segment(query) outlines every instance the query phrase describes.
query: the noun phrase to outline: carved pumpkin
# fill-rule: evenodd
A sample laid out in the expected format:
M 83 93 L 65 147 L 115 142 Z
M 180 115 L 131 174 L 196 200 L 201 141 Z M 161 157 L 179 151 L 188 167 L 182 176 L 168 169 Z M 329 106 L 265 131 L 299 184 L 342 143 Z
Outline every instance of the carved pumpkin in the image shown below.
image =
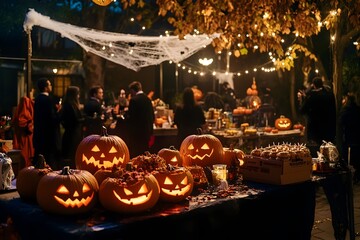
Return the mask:
M 185 138 L 182 142 L 180 148 L 180 153 L 183 159 L 183 166 L 190 166 L 197 165 L 203 167 L 207 166 L 212 167 L 213 164 L 222 163 L 224 155 L 223 147 L 221 141 L 216 137 L 210 134 L 201 134 L 197 135 L 190 135 Z
M 159 150 L 158 155 L 159 156 L 163 158 L 166 162 L 166 164 L 170 164 L 174 166 L 182 166 L 182 157 L 180 154 L 179 150 L 178 150 L 173 146 L 168 147 L 170 148 L 163 148 Z
M 236 161 L 238 162 L 240 166 L 245 162 L 243 162 L 245 155 L 245 154 L 242 150 L 233 148 L 231 145 L 230 148 L 224 148 L 224 164 L 225 164 L 229 167 L 235 163 L 232 162 Z
M 99 188 L 97 181 L 91 173 L 85 170 L 71 169 L 66 165 L 61 171 L 53 171 L 42 177 L 38 185 L 37 192 L 37 202 L 41 208 L 48 212 L 59 214 L 67 215 L 83 213 L 87 212 L 94 207 L 97 201 L 97 195 Z
M 16 181 L 16 187 L 18 192 L 20 196 L 23 200 L 36 202 L 36 193 L 38 184 L 41 178 L 45 175 L 52 171 L 52 169 L 47 165 L 43 156 L 39 154 L 34 160 L 33 166 L 29 166 L 21 169 L 18 174 Z
M 147 210 L 153 207 L 157 202 L 159 198 L 160 194 L 160 189 L 158 183 L 156 179 L 152 174 L 143 172 L 131 171 L 133 172 L 125 172 L 122 178 L 108 178 L 104 180 L 100 186 L 99 194 L 99 198 L 102 205 L 105 209 L 116 212 L 121 213 L 135 213 Z
M 165 171 L 159 171 L 153 174 L 158 181 L 160 188 L 160 199 L 167 202 L 178 202 L 183 200 L 190 195 L 193 189 L 194 183 L 193 177 L 191 173 L 188 169 L 181 167 L 174 167 L 170 165 Z
M 105 127 L 104 126 L 102 135 L 98 135 L 94 134 L 86 137 L 81 141 L 77 149 L 75 158 L 76 164 L 76 168 L 86 170 L 93 174 L 100 169 L 107 169 L 111 170 L 114 166 L 118 166 L 125 167 L 130 158 L 129 150 L 125 142 L 119 137 L 115 135 L 108 135 Z
M 280 117 L 275 120 L 275 125 L 276 129 L 281 130 L 287 130 L 291 129 L 292 125 L 292 123 L 290 119 L 285 117 L 286 116 L 282 115 Z
M 304 128 L 304 127 L 301 123 L 297 123 L 293 125 L 293 129 L 299 129 L 301 132 Z

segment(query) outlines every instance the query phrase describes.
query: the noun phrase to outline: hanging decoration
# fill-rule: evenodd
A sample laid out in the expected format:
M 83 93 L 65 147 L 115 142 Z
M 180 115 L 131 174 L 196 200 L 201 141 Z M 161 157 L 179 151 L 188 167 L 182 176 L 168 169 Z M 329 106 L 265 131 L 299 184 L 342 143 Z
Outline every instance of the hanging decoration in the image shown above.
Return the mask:
M 49 17 L 37 13 L 34 9 L 30 9 L 26 16 L 23 27 L 26 32 L 30 32 L 33 26 L 36 25 L 60 33 L 62 37 L 65 37 L 77 43 L 85 50 L 108 60 L 124 66 L 135 71 L 137 71 L 144 67 L 152 65 L 157 65 L 165 61 L 172 61 L 177 63 L 189 57 L 212 42 L 213 39 L 219 37 L 218 33 L 210 36 L 206 35 L 186 35 L 183 40 L 176 36 L 142 36 L 118 33 L 102 31 L 93 29 L 84 28 L 51 20 Z

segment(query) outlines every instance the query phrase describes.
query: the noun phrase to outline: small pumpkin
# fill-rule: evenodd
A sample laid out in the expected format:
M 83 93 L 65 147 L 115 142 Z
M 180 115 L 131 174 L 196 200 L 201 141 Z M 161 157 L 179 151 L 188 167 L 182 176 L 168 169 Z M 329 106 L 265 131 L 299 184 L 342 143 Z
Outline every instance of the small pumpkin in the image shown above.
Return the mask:
M 160 194 L 160 190 L 159 185 L 155 177 L 150 173 L 132 171 L 128 171 L 120 178 L 107 178 L 101 183 L 99 193 L 99 200 L 103 207 L 108 210 L 120 213 L 136 213 L 151 209 L 158 201 Z
M 122 170 L 124 169 L 114 166 L 113 169 L 109 170 L 110 169 L 100 169 L 94 173 L 94 177 L 95 177 L 99 185 L 100 186 L 103 181 L 107 178 L 109 177 L 118 178 L 122 176 L 124 171 Z
M 33 160 L 33 165 L 21 169 L 18 174 L 16 181 L 16 187 L 21 199 L 28 201 L 31 201 L 36 202 L 36 193 L 38 184 L 41 178 L 45 175 L 52 171 L 51 166 L 47 165 L 43 155 L 37 155 Z
M 229 167 L 234 164 L 234 161 L 238 162 L 238 163 L 240 166 L 243 165 L 243 161 L 245 156 L 245 154 L 242 150 L 234 148 L 235 147 L 231 146 L 228 148 L 224 147 L 224 164 L 225 164 Z
M 275 125 L 276 129 L 281 130 L 279 131 L 283 130 L 287 130 L 291 129 L 292 125 L 292 124 L 291 120 L 283 115 L 280 116 L 280 117 L 275 120 Z
M 180 154 L 179 150 L 178 150 L 173 146 L 168 147 L 170 148 L 163 148 L 158 151 L 158 156 L 162 157 L 165 160 L 166 164 L 170 164 L 174 166 L 182 166 L 182 157 Z
M 203 167 L 211 167 L 215 164 L 222 163 L 224 155 L 223 147 L 221 142 L 218 138 L 213 135 L 209 134 L 202 134 L 200 130 L 198 135 L 190 135 L 185 138 L 182 142 L 180 148 L 180 153 L 183 159 L 183 166 L 190 166 L 197 165 Z
M 175 167 L 169 164 L 166 170 L 160 171 L 155 172 L 154 175 L 158 182 L 160 187 L 160 200 L 167 202 L 178 202 L 183 200 L 190 195 L 193 189 L 194 185 L 194 181 L 193 177 L 191 173 L 188 169 L 181 167 Z
M 304 127 L 301 123 L 297 123 L 293 125 L 293 129 L 299 129 L 301 132 L 304 128 Z
M 37 190 L 37 201 L 40 207 L 46 211 L 52 213 L 66 215 L 78 214 L 87 212 L 94 207 L 97 201 L 97 196 L 99 188 L 98 182 L 92 174 L 85 170 L 72 169 L 68 166 L 66 166 L 61 170 L 51 172 L 41 178 Z
M 107 169 L 111 170 L 114 166 L 121 167 L 125 167 L 130 158 L 129 150 L 125 142 L 119 137 L 115 135 L 107 135 L 107 129 L 103 127 L 102 135 L 98 135 L 94 134 L 86 137 L 81 141 L 77 149 L 75 159 L 77 169 L 81 169 L 86 170 L 93 174 L 100 169 Z

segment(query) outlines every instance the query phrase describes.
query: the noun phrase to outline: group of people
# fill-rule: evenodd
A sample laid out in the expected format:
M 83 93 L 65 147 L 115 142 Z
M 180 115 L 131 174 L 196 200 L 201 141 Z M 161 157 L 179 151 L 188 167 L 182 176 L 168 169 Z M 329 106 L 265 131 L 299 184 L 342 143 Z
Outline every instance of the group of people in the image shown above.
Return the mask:
M 33 165 L 41 156 L 54 169 L 59 169 L 66 164 L 75 169 L 75 158 L 77 147 L 84 137 L 94 134 L 101 135 L 103 126 L 107 118 L 111 115 L 104 106 L 103 101 L 104 91 L 101 86 L 94 86 L 89 91 L 87 102 L 83 105 L 80 104 L 80 88 L 77 86 L 69 86 L 61 102 L 54 102 L 52 95 L 52 88 L 51 81 L 46 78 L 40 78 L 37 82 L 39 93 L 34 99 L 27 96 L 21 98 L 13 119 L 14 133 L 14 147 L 21 150 L 24 157 L 26 166 Z M 132 157 L 142 154 L 149 150 L 149 142 L 153 132 L 153 123 L 155 118 L 151 100 L 147 96 L 143 91 L 141 83 L 137 81 L 133 81 L 128 87 L 131 98 L 124 101 L 124 90 L 120 92 L 119 101 L 120 108 L 123 112 L 126 125 L 127 137 L 126 141 Z

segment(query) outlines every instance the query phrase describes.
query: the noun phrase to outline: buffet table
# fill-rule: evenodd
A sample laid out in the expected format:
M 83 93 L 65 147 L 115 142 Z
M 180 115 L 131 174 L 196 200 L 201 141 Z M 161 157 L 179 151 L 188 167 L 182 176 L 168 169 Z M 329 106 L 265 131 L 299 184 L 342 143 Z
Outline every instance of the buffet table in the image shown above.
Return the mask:
M 122 215 L 103 210 L 100 206 L 95 207 L 92 211 L 86 214 L 77 216 L 63 216 L 48 214 L 42 211 L 37 204 L 24 202 L 19 197 L 16 191 L 0 194 L 0 222 L 5 222 L 7 218 L 11 218 L 15 229 L 23 240 L 30 239 L 136 239 L 142 237 L 161 239 L 211 239 L 218 238 L 224 239 L 236 236 L 242 239 L 310 239 L 314 220 L 315 200 L 315 184 L 312 180 L 300 183 L 282 186 L 270 185 L 251 182 L 245 182 L 232 189 L 231 193 L 226 196 L 217 192 L 206 192 L 196 196 L 192 196 L 190 200 L 174 204 L 160 202 L 150 211 L 135 215 Z

